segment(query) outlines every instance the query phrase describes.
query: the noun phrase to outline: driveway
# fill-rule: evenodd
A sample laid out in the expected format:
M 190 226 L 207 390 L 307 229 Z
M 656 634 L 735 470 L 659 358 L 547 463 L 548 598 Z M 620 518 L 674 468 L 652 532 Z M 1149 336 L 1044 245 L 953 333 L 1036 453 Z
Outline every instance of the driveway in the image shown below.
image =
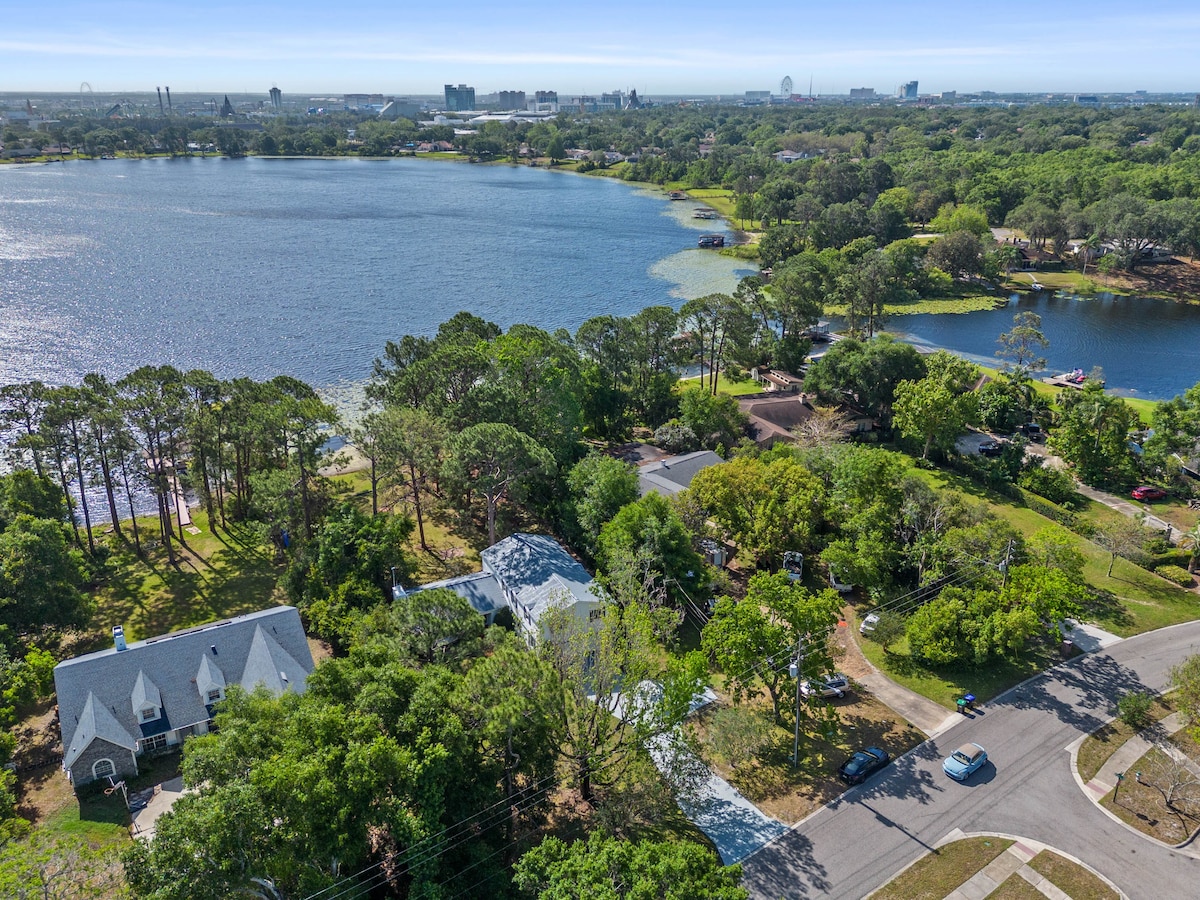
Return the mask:
M 1170 667 L 1200 651 L 1200 622 L 1191 622 L 1121 641 L 1105 650 L 1071 660 L 989 702 L 975 714 L 911 751 L 867 784 L 854 788 L 742 862 L 750 896 L 764 900 L 819 897 L 861 898 L 888 881 L 897 871 L 925 853 L 954 830 L 1022 835 L 1068 851 L 1113 881 L 1130 897 L 1167 899 L 1193 897 L 1200 879 L 1200 862 L 1136 836 L 1098 810 L 1078 786 L 1071 771 L 1069 746 L 1111 718 L 1116 699 L 1130 690 L 1160 690 L 1167 683 Z M 971 740 L 987 748 L 991 762 L 964 784 L 953 782 L 941 772 L 941 761 L 954 748 Z

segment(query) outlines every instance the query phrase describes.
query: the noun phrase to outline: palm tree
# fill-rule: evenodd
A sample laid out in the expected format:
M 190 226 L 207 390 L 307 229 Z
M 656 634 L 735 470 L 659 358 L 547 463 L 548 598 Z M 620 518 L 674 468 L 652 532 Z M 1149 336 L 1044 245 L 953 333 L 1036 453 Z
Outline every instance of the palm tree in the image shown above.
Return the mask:
M 1195 573 L 1198 564 L 1200 564 L 1200 522 L 1196 522 L 1190 530 L 1180 533 L 1178 540 L 1179 545 L 1186 548 L 1190 548 L 1191 552 L 1187 568 L 1188 572 Z

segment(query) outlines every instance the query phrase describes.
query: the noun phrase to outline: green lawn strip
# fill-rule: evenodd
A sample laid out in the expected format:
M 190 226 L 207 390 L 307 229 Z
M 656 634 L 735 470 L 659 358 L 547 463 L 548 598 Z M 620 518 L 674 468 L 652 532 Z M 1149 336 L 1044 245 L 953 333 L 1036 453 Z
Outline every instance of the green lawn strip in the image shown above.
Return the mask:
M 703 202 L 719 212 L 723 216 L 730 218 L 734 217 L 735 205 L 735 196 L 732 191 L 721 189 L 693 189 L 686 192 L 692 198 Z
M 984 666 L 932 669 L 924 666 L 909 657 L 906 639 L 902 638 L 886 650 L 867 638 L 860 641 L 863 654 L 873 665 L 897 683 L 953 711 L 956 707 L 956 699 L 972 692 L 981 704 L 1059 661 L 1057 651 L 1043 644 L 1032 646 L 1018 660 L 992 659 Z
M 1081 778 L 1085 783 L 1093 779 L 1107 760 L 1131 738 L 1135 736 L 1138 730 L 1128 725 L 1119 719 L 1115 719 L 1088 736 L 1080 746 L 1077 756 L 1077 769 Z M 1156 722 L 1164 718 L 1173 711 L 1169 699 L 1156 698 L 1148 713 L 1151 722 Z
M 177 544 L 178 566 L 172 568 L 160 543 L 157 528 L 148 521 L 141 523 L 143 545 L 149 547 L 140 560 L 133 551 L 132 542 L 118 545 L 110 560 L 111 573 L 93 594 L 97 610 L 92 620 L 102 632 L 115 624 L 123 624 L 130 640 L 141 639 L 273 606 L 284 600 L 276 591 L 276 581 L 283 568 L 275 563 L 272 551 L 262 544 L 258 532 L 246 525 L 231 523 L 228 529 L 210 530 L 205 512 L 195 509 L 192 520 L 200 534 L 187 535 L 186 553 Z
M 1084 619 L 1123 637 L 1194 619 L 1200 614 L 1200 598 L 1122 558 L 1116 560 L 1111 577 L 1107 574 L 1111 555 L 1088 540 L 1063 529 L 1071 537 L 1085 557 L 1084 579 L 1095 591 L 1094 603 L 1085 612 Z M 915 470 L 936 487 L 951 488 L 988 504 L 992 511 L 1006 519 L 1027 538 L 1046 528 L 1062 528 L 1033 510 L 1015 505 L 1012 501 L 991 492 L 964 477 L 943 471 Z
M 1149 782 L 1164 778 L 1164 772 L 1175 768 L 1164 753 L 1156 748 L 1152 748 L 1126 770 L 1126 777 L 1115 792 L 1101 799 L 1101 803 L 1109 811 L 1136 829 L 1171 846 L 1181 842 L 1200 826 L 1200 817 L 1184 803 L 1176 802 L 1176 811 L 1167 807 L 1163 793 Z M 1141 781 L 1129 775 L 1143 773 Z
M 1088 898 L 1088 900 L 1116 900 L 1120 895 L 1089 870 L 1049 850 L 1043 850 L 1027 864 L 1072 898 Z
M 960 840 L 937 849 L 923 857 L 887 884 L 868 896 L 873 900 L 942 900 L 1005 851 L 1013 842 L 1006 839 L 987 837 Z
M 1045 900 L 1045 895 L 1018 874 L 1013 872 L 995 891 L 987 895 L 990 900 Z
M 742 396 L 763 393 L 763 387 L 761 383 L 748 378 L 744 380 L 735 380 L 728 378 L 726 374 L 722 373 L 718 375 L 717 392 L 737 396 Z

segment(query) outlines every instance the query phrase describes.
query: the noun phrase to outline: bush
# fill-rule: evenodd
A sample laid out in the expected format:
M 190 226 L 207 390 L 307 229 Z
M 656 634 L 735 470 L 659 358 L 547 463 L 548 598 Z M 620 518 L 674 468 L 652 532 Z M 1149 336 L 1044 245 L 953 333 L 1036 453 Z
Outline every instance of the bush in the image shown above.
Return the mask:
M 699 442 L 694 431 L 677 419 L 673 419 L 655 430 L 653 439 L 656 444 L 668 452 L 673 454 L 691 452 L 699 448 Z
M 1018 485 L 1023 488 L 1060 505 L 1071 505 L 1077 498 L 1073 479 L 1069 473 L 1055 467 L 1046 466 L 1039 460 L 1024 467 L 1017 479 Z
M 1160 565 L 1154 571 L 1156 574 L 1182 587 L 1192 587 L 1194 584 L 1194 576 L 1185 569 L 1175 565 Z
M 1150 717 L 1149 712 L 1153 702 L 1153 698 L 1149 693 L 1137 691 L 1125 694 L 1118 702 L 1118 716 L 1123 723 L 1132 728 L 1139 731 L 1150 724 Z

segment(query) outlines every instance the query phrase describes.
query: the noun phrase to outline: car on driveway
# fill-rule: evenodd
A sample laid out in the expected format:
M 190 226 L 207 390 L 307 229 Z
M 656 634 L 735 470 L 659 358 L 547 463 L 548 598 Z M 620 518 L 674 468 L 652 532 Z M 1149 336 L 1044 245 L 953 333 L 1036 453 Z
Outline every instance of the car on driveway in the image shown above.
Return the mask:
M 1165 499 L 1167 495 L 1166 491 L 1158 487 L 1142 485 L 1135 488 L 1131 491 L 1132 498 L 1141 501 L 1152 501 Z
M 800 687 L 801 694 L 806 697 L 817 695 L 827 699 L 832 698 L 842 698 L 850 688 L 850 682 L 846 675 L 839 672 L 819 679 L 802 681 Z
M 890 756 L 887 751 L 877 747 L 870 747 L 857 751 L 838 768 L 838 777 L 847 784 L 852 785 L 861 783 L 872 774 L 887 764 L 890 760 Z
M 989 457 L 997 457 L 1001 455 L 1003 451 L 1003 444 L 995 440 L 988 440 L 980 443 L 978 447 L 978 451 L 981 455 Z
M 986 763 L 988 758 L 986 750 L 978 744 L 972 743 L 966 743 L 954 751 L 943 763 L 943 771 L 948 775 L 958 781 L 962 782 Z
M 840 593 L 847 593 L 853 590 L 853 585 L 847 582 L 843 582 L 836 571 L 830 567 L 828 579 L 830 586 Z
M 864 635 L 874 632 L 880 620 L 879 614 L 871 613 L 864 617 L 860 625 L 859 632 Z
M 1023 436 L 1032 442 L 1039 443 L 1044 443 L 1046 440 L 1046 435 L 1039 424 L 1030 422 L 1020 426 L 1017 433 Z

